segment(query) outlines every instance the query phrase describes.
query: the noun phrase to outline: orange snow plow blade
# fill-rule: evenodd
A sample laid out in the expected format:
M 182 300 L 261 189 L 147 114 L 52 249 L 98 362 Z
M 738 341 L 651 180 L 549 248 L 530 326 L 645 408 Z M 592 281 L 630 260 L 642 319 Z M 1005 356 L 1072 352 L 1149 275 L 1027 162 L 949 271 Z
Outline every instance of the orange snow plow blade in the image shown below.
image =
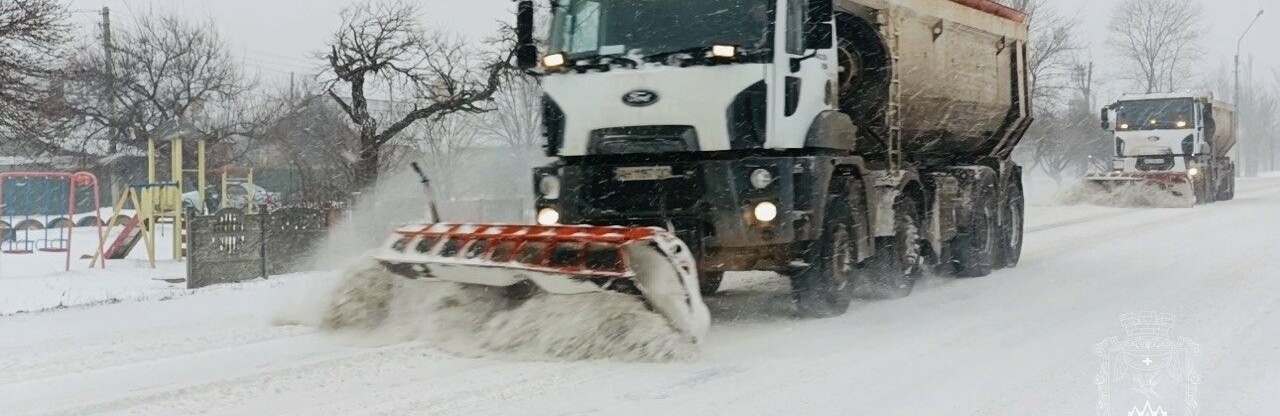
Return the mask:
M 1196 201 L 1191 179 L 1186 173 L 1178 172 L 1110 172 L 1086 175 L 1084 182 L 1101 189 L 1101 197 L 1106 199 L 1113 205 L 1130 206 L 1134 205 L 1175 206 L 1194 206 Z
M 710 321 L 709 313 L 698 290 L 695 261 L 688 247 L 674 235 L 661 229 L 612 227 L 491 225 L 433 223 L 400 228 L 377 252 L 374 258 L 392 273 L 412 280 L 433 281 L 516 289 L 537 289 L 552 295 L 572 295 L 613 292 L 640 297 L 653 311 L 666 318 L 676 330 L 696 340 L 706 335 Z

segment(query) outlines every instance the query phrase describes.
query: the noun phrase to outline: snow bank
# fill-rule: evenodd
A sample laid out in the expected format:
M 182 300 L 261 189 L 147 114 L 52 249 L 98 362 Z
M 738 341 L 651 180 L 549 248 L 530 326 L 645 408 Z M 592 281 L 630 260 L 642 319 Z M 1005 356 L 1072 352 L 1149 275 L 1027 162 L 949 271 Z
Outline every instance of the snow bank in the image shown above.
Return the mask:
M 693 341 L 675 331 L 664 317 L 649 310 L 643 302 L 631 296 L 605 293 L 567 296 L 540 294 L 526 300 L 510 299 L 502 289 L 443 283 L 411 281 L 392 275 L 372 262 L 356 267 L 335 285 L 328 281 L 329 293 L 313 292 L 321 297 L 294 303 L 275 320 L 279 324 L 307 324 L 340 331 L 357 331 L 387 343 L 424 341 L 444 351 L 459 355 L 524 360 L 606 360 L 648 362 L 687 361 L 697 356 L 697 347 Z

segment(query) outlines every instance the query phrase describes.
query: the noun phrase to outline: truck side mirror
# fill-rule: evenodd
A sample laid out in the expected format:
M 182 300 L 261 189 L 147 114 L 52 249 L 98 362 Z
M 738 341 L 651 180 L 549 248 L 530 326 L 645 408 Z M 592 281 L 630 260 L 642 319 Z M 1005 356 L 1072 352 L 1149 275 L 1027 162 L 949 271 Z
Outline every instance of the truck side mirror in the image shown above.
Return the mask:
M 807 49 L 823 49 L 833 47 L 833 23 L 834 13 L 833 0 L 809 0 L 807 14 L 804 23 L 805 44 Z
M 517 13 L 516 38 L 515 53 L 517 66 L 522 69 L 533 69 L 537 67 L 538 63 L 538 50 L 533 36 L 535 11 L 533 0 L 519 0 Z
M 1102 108 L 1100 117 L 1101 123 L 1101 128 L 1105 130 L 1109 130 L 1111 129 L 1109 117 L 1110 107 Z

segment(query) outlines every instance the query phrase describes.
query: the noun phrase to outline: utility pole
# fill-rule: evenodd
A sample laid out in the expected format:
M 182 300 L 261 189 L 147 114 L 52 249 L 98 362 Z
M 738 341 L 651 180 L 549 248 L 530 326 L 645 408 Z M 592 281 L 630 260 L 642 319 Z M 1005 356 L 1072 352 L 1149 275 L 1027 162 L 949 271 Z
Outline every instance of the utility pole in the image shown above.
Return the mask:
M 1245 161 L 1248 150 L 1245 144 L 1246 140 L 1240 134 L 1242 131 L 1242 116 L 1244 112 L 1242 107 L 1240 77 L 1240 54 L 1243 41 L 1252 28 L 1260 18 L 1264 14 L 1265 10 L 1260 10 L 1241 35 L 1238 41 L 1236 53 L 1234 59 L 1234 101 L 1237 113 L 1237 119 L 1235 124 L 1235 128 L 1238 142 L 1237 146 L 1240 146 L 1240 167 L 1239 171 L 1246 173 L 1249 171 L 1248 166 Z
M 106 76 L 106 82 L 105 103 L 108 110 L 108 114 L 114 115 L 115 102 L 114 98 L 115 88 L 115 72 L 113 39 L 111 30 L 110 11 L 108 7 L 103 7 L 101 11 L 102 23 L 102 44 L 104 55 L 104 73 Z M 109 127 L 109 146 L 111 151 L 115 153 L 118 139 L 114 125 Z
M 119 131 L 115 123 L 115 95 L 116 87 L 114 57 L 114 48 L 109 7 L 103 7 L 100 12 L 102 20 L 102 44 L 104 55 L 104 73 L 106 77 L 106 89 L 104 99 L 108 117 L 108 151 L 112 154 L 118 153 Z M 110 178 L 111 198 L 121 194 L 121 184 L 120 177 L 123 171 L 120 167 L 106 166 L 111 173 Z
M 107 74 L 111 77 L 109 81 L 114 84 L 113 39 L 111 29 L 110 11 L 108 7 L 103 7 L 101 11 L 102 21 L 102 32 L 103 30 L 102 40 L 105 56 L 105 67 Z

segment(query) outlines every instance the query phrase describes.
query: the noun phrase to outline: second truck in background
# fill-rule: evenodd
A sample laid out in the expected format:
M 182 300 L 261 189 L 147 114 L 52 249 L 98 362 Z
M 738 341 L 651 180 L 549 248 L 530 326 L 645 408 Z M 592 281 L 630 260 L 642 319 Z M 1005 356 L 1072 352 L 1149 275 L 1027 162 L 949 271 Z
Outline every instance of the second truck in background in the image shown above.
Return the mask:
M 1189 92 L 1127 95 L 1102 110 L 1102 128 L 1114 134 L 1114 157 L 1110 172 L 1088 175 L 1085 182 L 1108 191 L 1123 187 L 1155 187 L 1167 192 L 1187 206 L 1231 200 L 1235 192 L 1235 166 L 1228 153 L 1236 146 L 1236 111 L 1231 105 L 1217 100 L 1209 93 Z

